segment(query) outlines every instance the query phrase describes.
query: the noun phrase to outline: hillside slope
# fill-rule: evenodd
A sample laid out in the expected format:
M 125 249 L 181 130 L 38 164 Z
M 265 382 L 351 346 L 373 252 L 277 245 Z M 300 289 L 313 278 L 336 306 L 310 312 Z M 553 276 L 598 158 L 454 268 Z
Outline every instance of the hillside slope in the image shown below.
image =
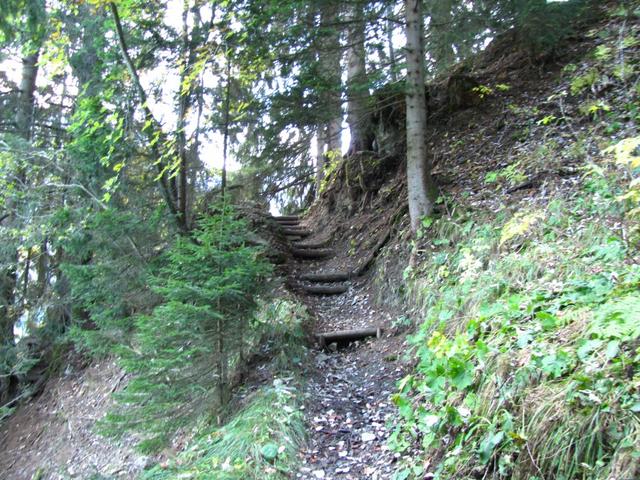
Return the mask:
M 280 251 L 290 290 L 261 312 L 272 320 L 277 337 L 234 398 L 236 408 L 226 426 L 199 425 L 142 476 L 155 479 L 184 478 L 419 478 L 634 479 L 639 477 L 640 425 L 640 231 L 638 227 L 640 150 L 639 15 L 636 8 L 609 10 L 596 23 L 585 25 L 552 54 L 534 58 L 509 35 L 496 39 L 482 55 L 429 86 L 430 145 L 441 194 L 436 212 L 413 237 L 408 225 L 402 139 L 403 99 L 391 85 L 378 92 L 377 128 L 388 138 L 376 154 L 363 152 L 334 162 L 318 199 L 301 222 L 314 232 L 305 242 L 333 248 L 331 257 L 309 264 Z M 44 394 L 17 413 L 3 429 L 3 445 L 10 445 L 0 461 L 9 478 L 63 478 L 75 475 L 81 478 L 130 478 L 151 463 L 132 455 L 128 449 L 87 440 L 104 454 L 93 462 L 92 451 L 71 442 L 58 463 L 46 451 L 41 440 L 61 435 L 73 419 L 50 423 L 47 417 L 66 413 L 51 402 L 56 379 Z M 323 351 L 305 349 L 302 330 L 307 324 L 309 332 L 381 325 L 385 330 L 383 338 Z M 300 274 L 348 272 L 345 290 L 333 297 L 311 297 L 298 282 Z M 119 370 L 110 367 L 92 393 L 101 399 L 96 414 L 108 406 L 106 393 L 118 388 Z M 12 432 L 30 413 L 34 438 L 12 436 Z M 69 462 L 77 453 L 83 468 L 69 471 Z M 101 457 L 113 452 L 123 469 Z M 84 385 L 88 385 L 97 366 L 84 372 Z M 85 392 L 89 389 L 68 379 L 69 388 Z M 49 463 L 56 468 L 38 470 Z
M 311 210 L 311 222 L 320 225 L 347 255 L 340 261 L 359 269 L 384 245 L 370 276 L 381 304 L 399 307 L 394 324 L 398 330 L 408 329 L 414 370 L 401 381 L 393 398 L 403 423 L 391 437 L 391 445 L 403 458 L 396 478 L 636 478 L 640 444 L 639 343 L 640 279 L 638 243 L 638 122 L 640 118 L 638 11 L 609 8 L 598 23 L 584 26 L 551 56 L 533 59 L 508 36 L 496 40 L 484 54 L 433 88 L 445 101 L 432 109 L 430 145 L 441 190 L 438 215 L 425 220 L 417 238 L 411 239 L 404 209 L 405 189 L 400 141 L 386 156 L 351 157 L 336 167 L 319 203 Z M 477 97 L 453 106 L 445 100 L 455 78 L 463 78 Z M 391 95 L 380 114 L 388 131 L 402 124 L 402 104 Z

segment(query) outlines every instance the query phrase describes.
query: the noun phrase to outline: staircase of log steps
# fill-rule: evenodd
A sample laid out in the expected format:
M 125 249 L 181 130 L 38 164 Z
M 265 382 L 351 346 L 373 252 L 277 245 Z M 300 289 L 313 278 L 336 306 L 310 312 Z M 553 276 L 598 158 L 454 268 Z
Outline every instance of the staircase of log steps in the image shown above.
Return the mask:
M 334 251 L 328 246 L 326 241 L 322 242 L 314 242 L 305 240 L 314 233 L 300 224 L 300 217 L 293 215 L 272 217 L 290 244 L 293 257 L 301 261 L 313 261 L 328 259 L 334 255 Z M 348 282 L 358 275 L 350 271 L 325 271 L 299 274 L 296 279 L 295 288 L 311 295 L 320 295 L 325 296 L 343 294 L 349 290 Z M 352 342 L 370 337 L 381 338 L 382 328 L 378 326 L 368 328 L 321 333 L 315 334 L 321 348 L 330 348 L 334 345 L 345 346 Z

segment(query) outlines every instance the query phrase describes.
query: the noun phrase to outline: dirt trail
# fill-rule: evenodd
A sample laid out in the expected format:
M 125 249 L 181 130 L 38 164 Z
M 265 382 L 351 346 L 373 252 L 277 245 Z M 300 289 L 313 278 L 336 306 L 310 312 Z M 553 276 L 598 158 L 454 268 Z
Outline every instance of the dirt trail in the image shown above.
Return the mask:
M 308 274 L 341 272 L 335 267 L 341 264 L 339 251 L 333 256 L 312 260 L 298 258 L 291 272 L 291 284 L 301 292 L 302 299 L 316 319 L 314 333 L 382 326 L 385 330 L 381 338 L 355 342 L 345 347 L 337 348 L 335 344 L 323 351 L 319 349 L 314 353 L 313 364 L 305 389 L 309 441 L 307 449 L 302 454 L 302 465 L 295 477 L 301 479 L 379 480 L 392 478 L 396 458 L 385 444 L 392 430 L 395 408 L 390 400 L 397 380 L 403 376 L 405 367 L 400 360 L 405 346 L 402 338 L 391 335 L 391 322 L 395 317 L 393 313 L 374 306 L 367 278 L 360 277 L 349 281 L 314 283 L 300 278 Z M 305 290 L 305 286 L 347 286 L 346 292 L 332 295 L 314 295 Z M 302 244 L 312 245 L 314 239 L 311 235 Z

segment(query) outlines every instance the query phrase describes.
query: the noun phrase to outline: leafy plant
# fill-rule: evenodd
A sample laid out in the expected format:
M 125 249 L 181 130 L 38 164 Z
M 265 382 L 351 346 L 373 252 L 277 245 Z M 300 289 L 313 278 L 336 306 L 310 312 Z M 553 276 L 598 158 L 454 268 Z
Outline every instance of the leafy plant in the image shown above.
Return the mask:
M 596 83 L 600 77 L 598 70 L 594 69 L 590 69 L 585 73 L 581 75 L 574 77 L 571 82 L 570 86 L 570 90 L 572 95 L 576 95 L 581 94 L 584 90 L 592 88 Z

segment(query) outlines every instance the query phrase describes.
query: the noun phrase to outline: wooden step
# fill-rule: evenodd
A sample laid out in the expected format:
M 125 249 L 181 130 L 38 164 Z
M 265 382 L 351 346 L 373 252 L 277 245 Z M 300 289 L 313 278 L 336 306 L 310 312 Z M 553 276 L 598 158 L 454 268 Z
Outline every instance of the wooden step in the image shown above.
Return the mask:
M 345 293 L 348 289 L 348 285 L 301 285 L 302 290 L 308 293 L 316 295 L 335 295 Z
M 303 249 L 307 248 L 312 249 L 324 248 L 330 243 L 329 240 L 322 240 L 324 241 L 310 242 L 302 242 L 293 244 L 294 249 L 295 248 L 299 248 Z
M 285 235 L 288 241 L 292 242 L 296 242 L 302 240 L 302 237 L 298 235 Z
M 319 273 L 309 273 L 300 275 L 298 278 L 303 281 L 323 283 L 327 283 L 340 282 L 349 280 L 352 276 L 352 274 L 348 272 L 323 272 Z
M 286 228 L 282 228 L 282 233 L 283 231 L 284 235 L 297 236 L 304 237 L 309 236 L 313 233 L 311 231 L 303 228 L 293 228 L 290 227 Z
M 301 224 L 297 221 L 277 221 L 276 223 L 281 226 L 284 227 L 299 227 L 300 225 Z
M 339 346 L 348 344 L 354 341 L 361 340 L 371 337 L 381 338 L 383 330 L 381 327 L 372 327 L 370 328 L 338 331 L 316 334 L 316 338 L 317 338 L 321 348 L 325 348 L 333 343 L 337 343 Z
M 273 216 L 273 219 L 276 221 L 299 221 L 300 219 L 300 217 L 296 215 L 285 215 L 281 216 Z
M 295 258 L 304 259 L 323 259 L 332 256 L 334 253 L 332 249 L 300 249 L 292 248 L 292 253 Z

